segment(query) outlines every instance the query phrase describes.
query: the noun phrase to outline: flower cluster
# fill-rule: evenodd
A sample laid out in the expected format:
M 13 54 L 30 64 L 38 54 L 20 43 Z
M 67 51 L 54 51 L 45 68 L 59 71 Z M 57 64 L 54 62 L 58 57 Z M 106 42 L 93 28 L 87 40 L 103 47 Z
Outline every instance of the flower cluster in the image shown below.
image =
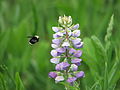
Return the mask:
M 75 83 L 73 82 L 80 78 L 84 77 L 84 72 L 82 71 L 78 71 L 78 66 L 82 65 L 81 64 L 82 59 L 80 59 L 81 55 L 82 55 L 82 51 L 79 49 L 83 47 L 83 43 L 80 38 L 78 38 L 80 35 L 80 30 L 78 30 L 79 26 L 79 24 L 73 25 L 72 24 L 72 20 L 71 16 L 60 16 L 58 22 L 61 27 L 52 27 L 52 29 L 55 33 L 54 35 L 53 33 L 53 38 L 51 46 L 52 46 L 53 50 L 51 50 L 51 54 L 53 57 L 54 58 L 50 59 L 50 62 L 55 64 L 56 65 L 55 68 L 56 71 L 49 72 L 49 76 L 50 78 L 54 78 L 55 80 L 55 82 L 66 81 L 71 84 Z

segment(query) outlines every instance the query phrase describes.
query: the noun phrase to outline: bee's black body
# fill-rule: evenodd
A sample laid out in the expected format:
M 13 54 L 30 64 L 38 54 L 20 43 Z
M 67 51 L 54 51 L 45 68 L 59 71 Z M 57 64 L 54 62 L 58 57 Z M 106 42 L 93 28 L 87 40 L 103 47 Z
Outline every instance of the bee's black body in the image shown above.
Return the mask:
M 39 40 L 39 36 L 35 36 L 37 35 L 30 37 L 29 44 L 33 45 L 34 44 L 38 42 Z

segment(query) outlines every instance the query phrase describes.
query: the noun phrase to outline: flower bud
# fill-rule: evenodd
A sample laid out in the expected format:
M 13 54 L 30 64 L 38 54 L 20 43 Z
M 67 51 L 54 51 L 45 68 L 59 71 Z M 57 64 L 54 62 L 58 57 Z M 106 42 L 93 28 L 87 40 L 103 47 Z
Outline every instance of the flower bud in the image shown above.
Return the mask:
M 63 15 L 65 16 L 60 16 L 58 21 L 60 25 L 64 27 L 68 27 L 72 24 L 72 20 L 71 16 L 67 16 Z
M 81 78 L 84 77 L 84 73 L 85 72 L 81 71 L 79 72 L 75 75 L 77 78 Z
M 49 72 L 48 76 L 51 78 L 56 78 L 57 76 L 58 75 L 54 72 Z

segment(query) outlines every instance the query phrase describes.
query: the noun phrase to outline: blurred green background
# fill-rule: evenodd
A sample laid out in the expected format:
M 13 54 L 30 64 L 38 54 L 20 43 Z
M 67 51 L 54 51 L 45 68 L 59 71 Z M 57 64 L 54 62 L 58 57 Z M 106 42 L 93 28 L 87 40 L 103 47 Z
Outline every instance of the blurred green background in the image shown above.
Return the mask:
M 59 84 L 55 84 L 53 79 L 48 78 L 48 72 L 54 69 L 54 65 L 49 62 L 50 58 L 51 58 L 50 54 L 51 46 L 50 46 L 52 38 L 52 34 L 54 33 L 51 28 L 53 26 L 58 26 L 57 20 L 60 15 L 68 15 L 72 16 L 74 24 L 78 23 L 80 24 L 81 36 L 80 36 L 84 42 L 83 55 L 82 57 L 83 61 L 80 69 L 85 71 L 86 77 L 80 80 L 80 86 L 81 90 L 120 90 L 120 22 L 120 0 L 0 0 L 0 90 L 64 90 L 64 86 Z M 28 44 L 28 40 L 27 36 L 36 34 L 40 36 L 40 42 L 32 46 Z M 114 23 L 113 26 L 109 24 L 112 14 L 114 14 Z M 108 36 L 109 38 L 106 42 L 104 39 Z M 112 19 L 111 22 L 113 23 Z

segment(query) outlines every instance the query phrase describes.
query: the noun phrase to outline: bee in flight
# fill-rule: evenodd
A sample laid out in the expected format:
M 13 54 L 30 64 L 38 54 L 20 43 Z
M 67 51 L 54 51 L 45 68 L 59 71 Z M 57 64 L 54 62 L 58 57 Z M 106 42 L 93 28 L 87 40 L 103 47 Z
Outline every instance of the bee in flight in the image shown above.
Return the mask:
M 36 36 L 28 36 L 29 39 L 30 37 L 29 44 L 32 45 L 36 43 L 39 42 L 39 36 L 35 35 Z

